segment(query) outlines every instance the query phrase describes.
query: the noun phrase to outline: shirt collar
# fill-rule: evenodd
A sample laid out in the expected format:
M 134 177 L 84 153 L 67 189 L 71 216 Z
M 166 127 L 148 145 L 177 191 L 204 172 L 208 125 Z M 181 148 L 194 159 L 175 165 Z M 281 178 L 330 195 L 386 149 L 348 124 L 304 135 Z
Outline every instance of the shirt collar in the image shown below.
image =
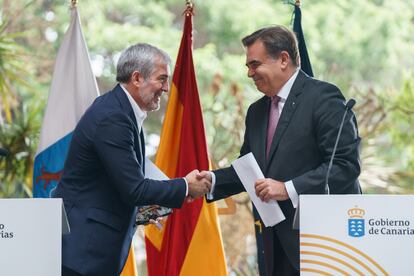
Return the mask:
M 138 125 L 138 129 L 140 132 L 144 121 L 147 116 L 147 112 L 142 110 L 132 97 L 130 94 L 122 84 L 120 84 L 121 87 L 127 96 L 128 99 L 130 103 L 134 113 L 137 125 Z
M 298 67 L 295 72 L 290 78 L 284 85 L 281 89 L 277 95 L 278 96 L 281 98 L 281 101 L 286 101 L 286 100 L 288 97 L 294 82 L 295 82 L 296 79 L 299 72 L 299 67 Z

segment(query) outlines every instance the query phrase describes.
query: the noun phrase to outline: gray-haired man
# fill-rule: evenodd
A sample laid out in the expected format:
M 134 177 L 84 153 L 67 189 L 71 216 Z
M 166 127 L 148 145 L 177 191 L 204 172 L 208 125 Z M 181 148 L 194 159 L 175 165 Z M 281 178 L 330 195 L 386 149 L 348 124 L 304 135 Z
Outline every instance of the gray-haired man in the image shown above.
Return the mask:
M 196 180 L 197 169 L 193 171 L 184 178 L 179 178 L 166 181 L 157 181 L 145 178 L 144 172 L 145 160 L 145 147 L 142 125 L 148 111 L 158 110 L 161 95 L 169 90 L 170 59 L 164 51 L 148 44 L 136 44 L 126 49 L 120 57 L 117 67 L 117 80 L 119 84 L 111 91 L 97 98 L 80 120 L 74 131 L 63 174 L 54 196 L 63 198 L 71 229 L 71 233 L 63 238 L 62 256 L 63 260 L 62 275 L 119 275 L 125 263 L 135 229 L 136 206 L 154 204 L 176 208 L 180 208 L 186 197 L 196 198 L 205 194 L 210 188 L 211 183 L 204 179 Z

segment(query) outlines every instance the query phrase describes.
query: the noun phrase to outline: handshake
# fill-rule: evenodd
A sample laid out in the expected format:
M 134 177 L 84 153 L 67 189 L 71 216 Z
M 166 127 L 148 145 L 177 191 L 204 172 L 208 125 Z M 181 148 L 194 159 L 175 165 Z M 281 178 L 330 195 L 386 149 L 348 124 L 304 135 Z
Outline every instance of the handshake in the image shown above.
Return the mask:
M 193 171 L 186 175 L 185 178 L 187 180 L 188 186 L 188 197 L 189 201 L 200 197 L 203 196 L 209 192 L 211 188 L 212 182 L 212 177 L 210 172 L 208 171 L 203 171 L 199 172 L 199 170 L 193 170 Z
M 264 202 L 268 202 L 271 200 L 283 201 L 289 199 L 289 195 L 287 191 L 286 186 L 284 182 L 269 178 L 262 179 L 257 179 L 254 184 L 255 192 L 256 196 L 260 198 Z M 194 170 L 185 177 L 187 181 L 188 185 L 188 194 L 187 201 L 191 201 L 204 195 L 210 192 L 212 184 L 212 173 L 209 171 L 202 171 Z

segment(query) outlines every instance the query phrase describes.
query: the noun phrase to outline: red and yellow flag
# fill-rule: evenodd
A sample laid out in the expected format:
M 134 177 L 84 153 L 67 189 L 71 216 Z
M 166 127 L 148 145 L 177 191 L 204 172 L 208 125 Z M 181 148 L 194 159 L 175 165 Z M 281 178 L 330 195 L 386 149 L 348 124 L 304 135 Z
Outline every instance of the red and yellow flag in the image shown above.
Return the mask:
M 131 245 L 128 257 L 124 267 L 120 275 L 121 276 L 136 276 L 138 275 L 135 260 L 135 254 L 133 249 L 133 245 L 131 242 Z
M 146 237 L 147 263 L 149 276 L 207 275 L 227 275 L 226 265 L 217 215 L 217 209 L 215 204 L 207 204 L 204 198 L 200 198 L 190 203 L 184 203 L 181 209 L 175 209 L 166 221 L 162 231 L 151 225 L 146 227 L 145 231 Z M 209 164 L 206 141 L 201 108 L 196 81 L 192 56 L 192 8 L 188 7 L 185 13 L 184 30 L 175 67 L 169 100 L 162 130 L 160 143 L 156 158 L 156 164 L 167 176 L 171 178 L 184 176 L 194 169 L 205 170 L 209 169 Z

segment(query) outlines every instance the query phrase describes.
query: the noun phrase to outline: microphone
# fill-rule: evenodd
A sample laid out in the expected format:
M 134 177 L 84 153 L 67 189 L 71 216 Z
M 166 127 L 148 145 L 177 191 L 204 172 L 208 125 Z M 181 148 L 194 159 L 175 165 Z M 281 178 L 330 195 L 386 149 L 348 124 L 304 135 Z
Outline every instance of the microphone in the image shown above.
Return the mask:
M 349 99 L 345 106 L 347 110 L 351 110 L 356 103 L 356 102 L 355 100 L 351 98 L 352 99 Z
M 7 156 L 9 153 L 9 151 L 3 148 L 0 148 L 0 156 Z
M 328 183 L 330 171 L 332 167 L 333 159 L 334 158 L 337 146 L 342 130 L 344 123 L 344 121 L 348 111 L 352 109 L 356 102 L 354 99 L 349 99 L 345 106 L 345 110 L 340 126 L 337 136 L 333 151 L 331 156 L 326 175 L 325 184 L 325 194 L 329 194 L 329 187 Z M 298 205 L 295 212 L 293 220 L 292 227 L 295 230 L 299 230 L 300 227 L 299 222 L 299 218 L 300 208 L 299 203 Z
M 349 99 L 345 106 L 345 111 L 343 115 L 342 119 L 337 136 L 333 151 L 331 156 L 326 175 L 325 184 L 325 194 L 329 194 L 330 193 L 329 186 L 329 177 L 332 166 L 338 143 L 342 130 L 344 124 L 345 118 L 348 112 L 348 111 L 352 109 L 356 102 L 353 98 Z

